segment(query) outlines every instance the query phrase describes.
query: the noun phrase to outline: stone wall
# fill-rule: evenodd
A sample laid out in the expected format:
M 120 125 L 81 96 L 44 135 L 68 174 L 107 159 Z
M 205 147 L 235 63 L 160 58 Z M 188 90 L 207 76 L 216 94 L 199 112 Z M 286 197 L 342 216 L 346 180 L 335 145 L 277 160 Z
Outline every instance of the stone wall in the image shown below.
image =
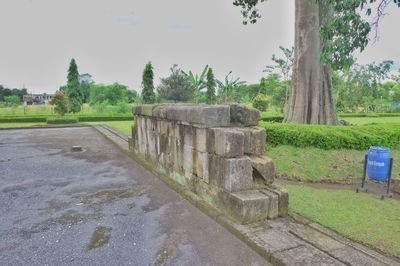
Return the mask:
M 158 170 L 185 186 L 210 204 L 229 214 L 242 223 L 249 223 L 268 218 L 274 218 L 287 215 L 288 196 L 287 192 L 273 187 L 275 172 L 272 160 L 264 155 L 266 139 L 265 129 L 257 127 L 260 117 L 259 111 L 239 105 L 142 105 L 134 108 L 133 112 L 136 117 L 136 122 L 132 129 L 132 138 L 131 149 L 145 160 L 151 160 Z

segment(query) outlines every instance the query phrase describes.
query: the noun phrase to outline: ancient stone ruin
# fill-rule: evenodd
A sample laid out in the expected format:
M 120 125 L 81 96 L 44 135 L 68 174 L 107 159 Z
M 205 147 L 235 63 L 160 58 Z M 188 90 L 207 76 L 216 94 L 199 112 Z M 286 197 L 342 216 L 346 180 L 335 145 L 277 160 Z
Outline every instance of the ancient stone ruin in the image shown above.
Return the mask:
M 260 117 L 259 111 L 240 105 L 180 105 L 145 105 L 134 107 L 133 112 L 136 117 L 136 122 L 132 129 L 132 137 L 130 145 L 135 154 L 145 160 L 150 160 L 157 170 L 163 173 L 182 185 L 187 187 L 194 193 L 208 203 L 243 223 L 249 223 L 265 219 L 271 219 L 288 214 L 288 193 L 273 186 L 275 172 L 272 160 L 264 155 L 266 142 L 266 133 L 265 129 L 257 127 Z

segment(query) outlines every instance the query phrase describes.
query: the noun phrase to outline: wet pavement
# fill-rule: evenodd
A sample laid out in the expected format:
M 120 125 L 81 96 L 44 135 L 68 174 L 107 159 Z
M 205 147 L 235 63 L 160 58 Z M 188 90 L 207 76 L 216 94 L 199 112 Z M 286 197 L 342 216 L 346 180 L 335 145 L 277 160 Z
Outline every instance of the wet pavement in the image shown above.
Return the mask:
M 266 261 L 219 225 L 195 208 L 169 188 L 156 177 L 123 153 L 92 128 L 66 128 L 58 129 L 0 130 L 0 265 L 269 265 Z M 73 145 L 83 146 L 83 152 L 70 152 Z

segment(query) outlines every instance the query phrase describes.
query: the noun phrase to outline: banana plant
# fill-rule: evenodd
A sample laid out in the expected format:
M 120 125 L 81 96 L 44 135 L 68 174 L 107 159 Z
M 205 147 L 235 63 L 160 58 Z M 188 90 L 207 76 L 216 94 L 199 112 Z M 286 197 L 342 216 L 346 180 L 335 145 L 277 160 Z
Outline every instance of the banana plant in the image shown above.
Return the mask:
M 223 92 L 224 98 L 224 103 L 226 104 L 231 97 L 232 99 L 232 95 L 233 91 L 247 83 L 244 81 L 240 81 L 240 77 L 235 79 L 231 77 L 229 77 L 232 73 L 232 71 L 230 71 L 225 77 L 224 81 L 216 80 L 217 85 L 218 83 L 219 90 Z
M 195 99 L 195 103 L 197 104 L 199 103 L 200 93 L 201 90 L 206 87 L 206 77 L 209 67 L 210 66 L 206 65 L 200 76 L 197 74 L 193 74 L 192 70 L 187 73 L 183 71 L 182 72 L 190 81 L 194 90 Z

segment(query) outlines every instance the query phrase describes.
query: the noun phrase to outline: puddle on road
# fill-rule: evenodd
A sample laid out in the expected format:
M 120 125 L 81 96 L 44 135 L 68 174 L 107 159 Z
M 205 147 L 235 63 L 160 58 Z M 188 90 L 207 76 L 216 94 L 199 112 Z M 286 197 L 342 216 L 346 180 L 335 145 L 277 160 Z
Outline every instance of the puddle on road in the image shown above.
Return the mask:
M 138 187 L 140 188 L 130 189 L 106 190 L 95 192 L 97 193 L 90 194 L 83 197 L 82 197 L 80 202 L 84 204 L 98 203 L 105 204 L 109 204 L 116 200 L 123 199 L 125 199 L 135 197 L 143 195 L 146 189 L 143 187 Z
M 112 228 L 110 227 L 98 226 L 100 227 L 97 227 L 92 235 L 92 236 L 89 243 L 86 245 L 85 250 L 87 252 L 88 252 L 96 248 L 102 247 L 103 246 L 107 244 L 111 238 L 111 232 Z

